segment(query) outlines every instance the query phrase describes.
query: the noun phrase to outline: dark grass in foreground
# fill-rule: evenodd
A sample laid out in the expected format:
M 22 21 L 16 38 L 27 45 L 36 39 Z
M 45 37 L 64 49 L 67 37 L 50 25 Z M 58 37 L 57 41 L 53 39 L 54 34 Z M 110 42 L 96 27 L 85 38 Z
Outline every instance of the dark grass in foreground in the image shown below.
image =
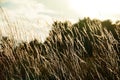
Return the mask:
M 89 18 L 85 18 L 85 19 L 79 21 L 78 23 L 74 24 L 67 22 L 61 23 L 63 22 L 56 22 L 53 24 L 53 28 L 50 32 L 49 36 L 44 43 L 40 43 L 36 40 L 29 42 L 30 43 L 25 42 L 21 43 L 18 47 L 14 46 L 14 40 L 11 40 L 6 37 L 2 37 L 2 40 L 0 54 L 0 80 L 120 80 L 120 25 L 118 24 L 113 24 L 109 21 L 90 20 Z

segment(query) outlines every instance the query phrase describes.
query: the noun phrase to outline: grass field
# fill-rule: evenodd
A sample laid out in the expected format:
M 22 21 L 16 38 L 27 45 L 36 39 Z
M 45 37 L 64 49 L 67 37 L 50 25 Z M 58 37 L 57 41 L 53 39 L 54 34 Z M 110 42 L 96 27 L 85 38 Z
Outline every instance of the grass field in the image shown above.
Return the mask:
M 0 52 L 0 80 L 120 80 L 120 26 L 119 22 L 112 24 L 112 22 L 108 20 L 104 21 L 96 20 L 92 20 L 88 18 L 84 18 L 83 20 L 80 20 L 74 24 L 72 24 L 67 21 L 65 22 L 55 21 L 51 29 L 49 35 L 44 42 L 45 43 L 41 43 L 36 39 L 32 41 L 28 42 L 25 42 L 19 43 L 16 47 L 14 39 L 10 39 L 7 37 L 2 36 L 0 47 L 1 45 Z

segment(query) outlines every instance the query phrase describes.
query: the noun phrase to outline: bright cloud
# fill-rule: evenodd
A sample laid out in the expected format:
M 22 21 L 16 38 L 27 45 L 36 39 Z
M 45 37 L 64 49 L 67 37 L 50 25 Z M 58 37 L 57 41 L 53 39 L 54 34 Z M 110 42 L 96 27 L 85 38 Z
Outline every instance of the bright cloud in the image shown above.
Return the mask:
M 45 13 L 52 14 L 56 14 L 55 11 L 51 10 L 44 5 L 44 4 L 36 2 L 37 1 L 31 0 L 5 0 L 1 2 L 0 3 L 3 9 L 8 16 L 7 18 L 9 19 L 10 23 L 10 29 L 7 25 L 5 21 L 4 23 L 3 19 L 1 22 L 0 20 L 0 29 L 1 29 L 3 34 L 5 35 L 9 35 L 11 29 L 12 31 L 12 36 L 14 33 L 14 38 L 20 40 L 30 40 L 36 38 L 42 41 L 46 40 L 45 39 L 48 35 L 49 31 L 51 28 L 51 26 L 50 26 L 53 22 L 51 17 L 48 15 L 43 14 Z M 4 19 L 4 12 L 3 15 L 0 16 L 0 18 L 3 17 Z M 14 27 L 16 24 L 16 28 Z M 17 28 L 17 33 L 16 31 Z M 9 3 L 9 7 L 8 5 Z
M 34 18 L 38 16 L 36 15 L 44 14 L 45 13 L 52 14 L 56 14 L 55 11 L 48 9 L 44 4 L 40 3 L 36 2 L 38 1 L 32 0 L 6 0 L 1 3 L 2 4 L 4 5 L 4 7 L 8 13 L 15 15 L 18 14 L 16 15 L 21 15 L 26 17 L 29 18 Z M 9 3 L 9 7 L 8 5 Z

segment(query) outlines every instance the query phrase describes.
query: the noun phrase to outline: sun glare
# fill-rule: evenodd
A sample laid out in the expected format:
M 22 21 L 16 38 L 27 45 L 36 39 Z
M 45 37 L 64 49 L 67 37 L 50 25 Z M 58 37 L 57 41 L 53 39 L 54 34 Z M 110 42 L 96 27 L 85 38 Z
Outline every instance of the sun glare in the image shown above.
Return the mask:
M 95 4 L 90 4 L 90 1 L 82 0 L 69 0 L 69 4 L 70 8 L 74 10 L 78 15 L 83 16 L 97 17 L 98 15 L 96 12 L 97 10 L 95 6 Z
M 99 19 L 106 18 L 112 18 L 114 14 L 115 15 L 116 15 L 120 14 L 120 7 L 119 3 L 120 1 L 118 0 L 68 0 L 69 6 L 70 8 L 80 16 L 94 18 L 101 18 Z

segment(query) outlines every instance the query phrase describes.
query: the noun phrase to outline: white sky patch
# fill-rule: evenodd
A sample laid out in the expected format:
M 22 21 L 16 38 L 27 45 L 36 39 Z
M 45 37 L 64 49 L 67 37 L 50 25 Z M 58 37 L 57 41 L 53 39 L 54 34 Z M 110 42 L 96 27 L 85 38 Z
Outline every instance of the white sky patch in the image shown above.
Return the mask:
M 0 21 L 0 30 L 2 30 L 2 34 L 5 36 L 11 36 L 9 37 L 13 36 L 15 40 L 20 41 L 18 40 L 22 41 L 20 40 L 25 41 L 29 41 L 35 39 L 35 38 L 39 40 L 40 41 L 44 42 L 45 38 L 49 35 L 49 31 L 51 28 L 51 23 L 53 23 L 52 19 L 51 18 L 51 17 L 44 15 L 40 15 L 36 18 L 31 20 L 26 18 L 27 17 L 18 16 L 20 17 L 9 17 L 8 20 L 9 18 L 8 22 L 9 20 L 9 25 L 5 22 L 7 21 Z
M 75 11 L 79 16 L 86 17 L 96 18 L 103 19 L 116 19 L 118 18 L 114 16 L 117 14 L 120 14 L 120 0 L 68 0 L 69 7 Z
M 3 7 L 4 10 L 8 17 L 7 17 L 9 20 L 10 26 L 9 26 L 3 21 L 4 20 L 0 21 L 0 28 L 2 31 L 3 35 L 14 35 L 14 37 L 15 39 L 28 41 L 32 39 L 36 38 L 41 41 L 43 42 L 48 35 L 49 33 L 50 28 L 51 30 L 51 24 L 53 23 L 52 18 L 48 15 L 43 14 L 45 13 L 56 14 L 55 12 L 47 8 L 44 4 L 40 3 L 35 2 L 37 1 L 29 0 L 7 0 L 0 3 L 2 4 L 6 4 L 4 3 L 9 2 L 9 7 L 7 7 L 7 5 Z M 4 19 L 3 15 L 5 14 L 3 13 L 0 13 L 1 14 L 3 14 L 0 17 L 2 16 Z M 12 34 L 9 34 L 10 32 L 11 29 Z

